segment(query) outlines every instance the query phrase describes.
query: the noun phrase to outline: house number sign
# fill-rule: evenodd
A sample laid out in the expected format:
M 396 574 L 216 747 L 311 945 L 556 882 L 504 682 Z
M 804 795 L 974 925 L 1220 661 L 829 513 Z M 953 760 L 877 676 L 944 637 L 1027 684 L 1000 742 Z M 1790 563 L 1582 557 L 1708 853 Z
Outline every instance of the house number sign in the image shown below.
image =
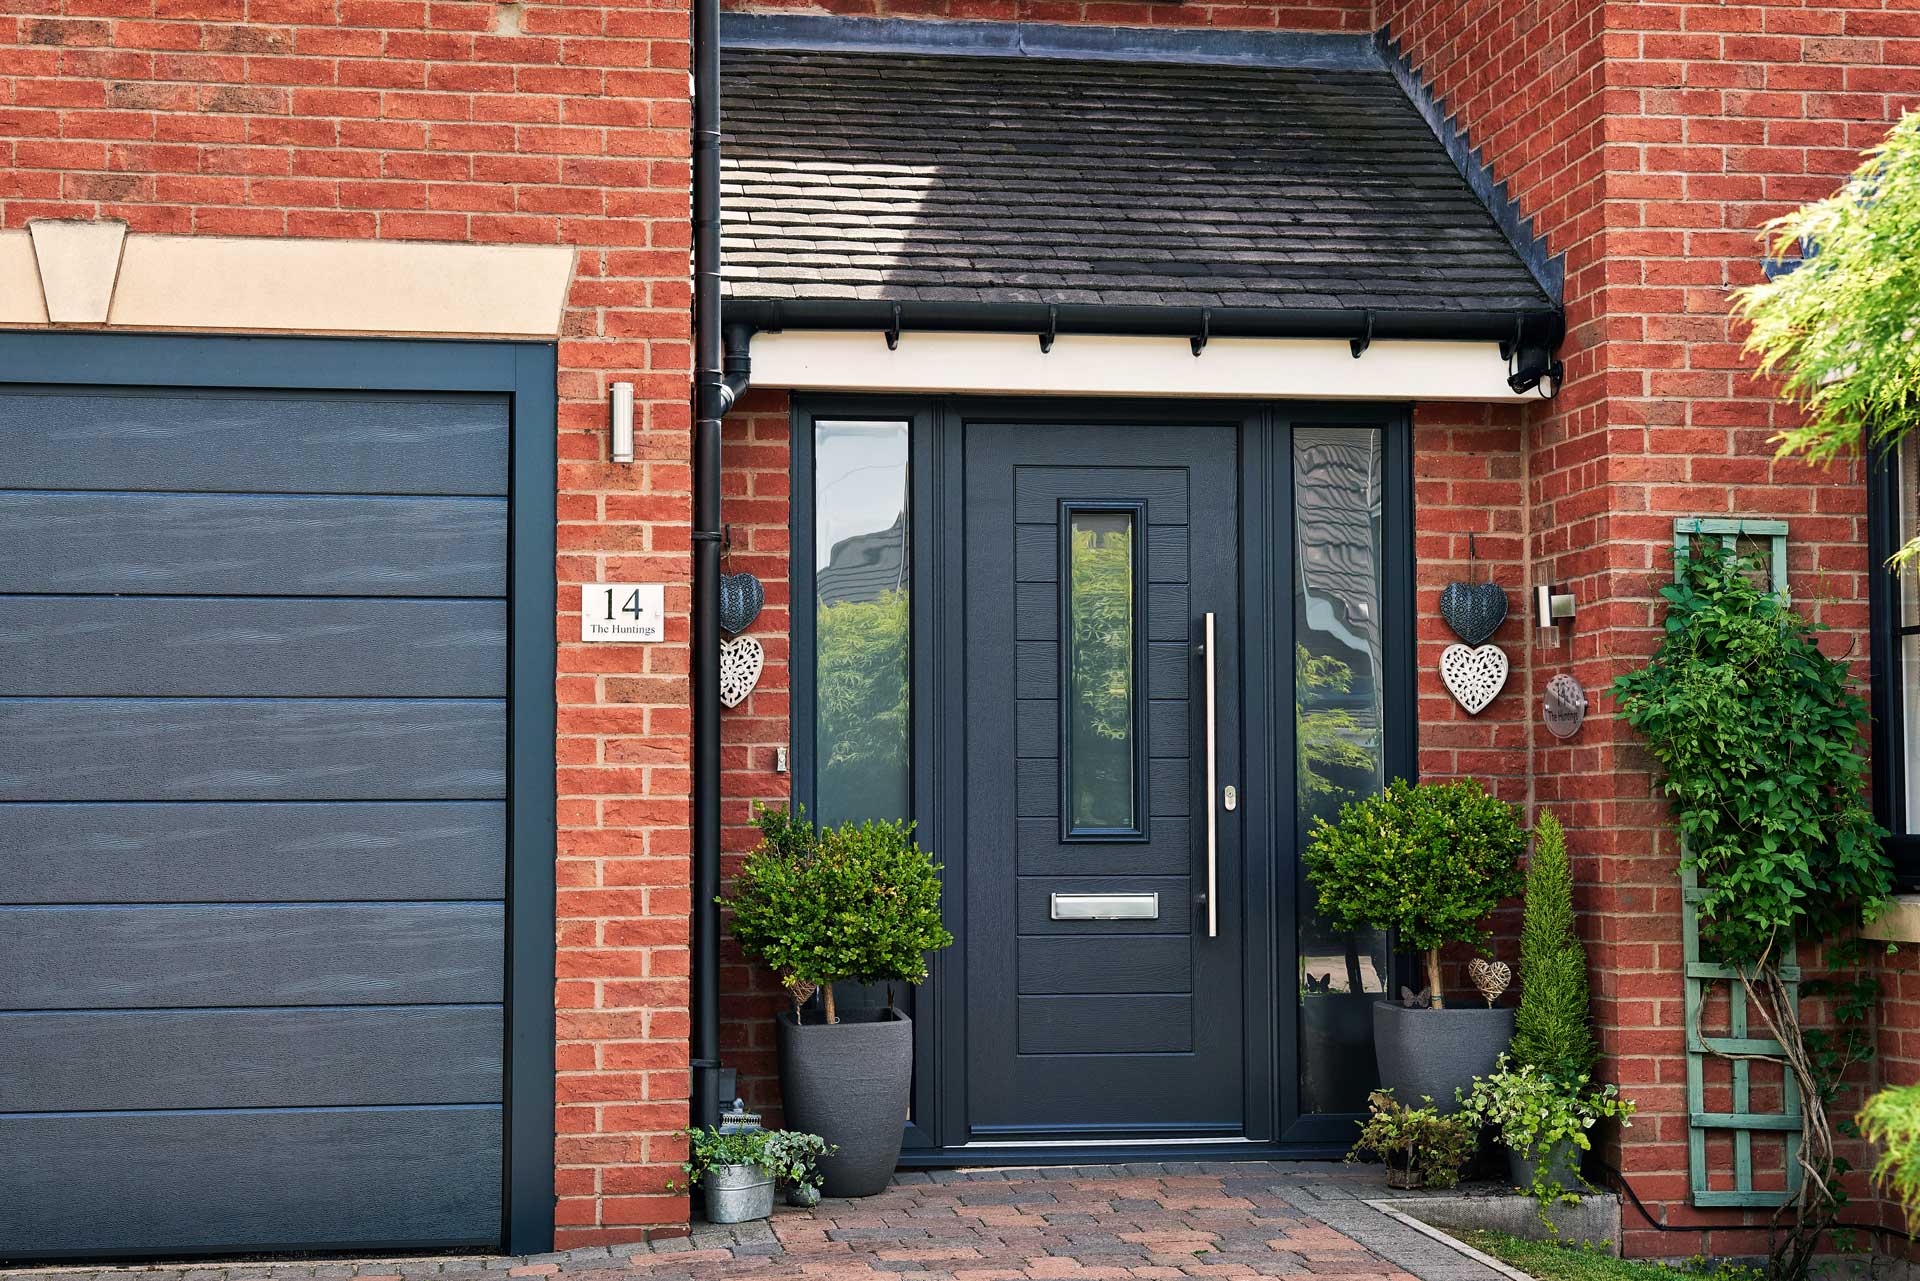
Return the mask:
M 656 642 L 664 639 L 664 588 L 661 584 L 597 583 L 582 587 L 581 638 L 583 642 Z

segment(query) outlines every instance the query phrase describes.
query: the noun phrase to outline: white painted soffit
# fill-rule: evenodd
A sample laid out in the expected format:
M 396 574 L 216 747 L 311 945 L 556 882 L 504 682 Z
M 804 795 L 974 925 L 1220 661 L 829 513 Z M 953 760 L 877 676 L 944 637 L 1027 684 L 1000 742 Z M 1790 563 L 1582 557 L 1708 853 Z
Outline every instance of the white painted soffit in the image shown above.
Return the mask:
M 879 331 L 787 330 L 757 333 L 751 345 L 751 381 L 755 387 L 813 391 L 1270 399 L 1482 401 L 1537 399 L 1537 392 L 1516 394 L 1507 386 L 1508 365 L 1495 342 L 1376 340 L 1356 359 L 1347 340 L 1214 338 L 1197 357 L 1184 337 L 1059 335 L 1044 354 L 1033 334 L 904 332 L 892 351 Z

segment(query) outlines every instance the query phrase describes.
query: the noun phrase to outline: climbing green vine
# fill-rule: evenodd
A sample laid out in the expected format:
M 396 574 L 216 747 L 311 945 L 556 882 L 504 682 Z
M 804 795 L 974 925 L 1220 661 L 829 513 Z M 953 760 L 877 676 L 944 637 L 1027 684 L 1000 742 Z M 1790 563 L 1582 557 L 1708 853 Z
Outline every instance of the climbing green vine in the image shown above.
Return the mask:
M 1858 954 L 1857 928 L 1876 913 L 1892 891 L 1891 867 L 1863 793 L 1865 766 L 1860 729 L 1868 713 L 1845 665 L 1820 651 L 1816 627 L 1763 585 L 1758 566 L 1702 539 L 1679 562 L 1676 582 L 1661 592 L 1668 606 L 1662 643 L 1649 664 L 1617 678 L 1612 688 L 1625 720 L 1646 739 L 1702 895 L 1698 905 L 1702 943 L 1714 960 L 1737 969 L 1750 1001 L 1783 1051 L 1772 1059 L 1793 1076 L 1802 1096 L 1801 1188 L 1775 1219 L 1770 1276 L 1805 1278 L 1821 1234 L 1834 1228 L 1846 1199 L 1829 1106 L 1846 1071 L 1872 1050 L 1863 1026 L 1877 989 L 1869 977 L 1805 984 L 1804 996 L 1824 995 L 1837 1016 L 1832 1028 L 1806 1028 L 1797 993 L 1780 972 L 1788 945 L 1828 943 L 1829 958 Z

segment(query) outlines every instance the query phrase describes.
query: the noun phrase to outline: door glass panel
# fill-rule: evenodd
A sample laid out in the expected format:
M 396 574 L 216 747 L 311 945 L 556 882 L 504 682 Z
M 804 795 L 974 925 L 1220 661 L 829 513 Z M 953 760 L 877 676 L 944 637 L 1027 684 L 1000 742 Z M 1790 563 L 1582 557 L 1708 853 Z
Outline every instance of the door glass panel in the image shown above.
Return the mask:
M 815 821 L 831 826 L 850 820 L 911 817 L 908 471 L 908 425 L 904 422 L 817 421 L 815 425 L 815 564 L 816 612 Z
M 1381 431 L 1344 428 L 1296 428 L 1293 440 L 1296 569 L 1293 590 L 1295 649 L 1297 840 L 1304 847 L 1316 818 L 1334 819 L 1341 805 L 1384 786 L 1381 564 Z M 1372 1004 L 1385 990 L 1390 969 L 1385 936 L 1379 931 L 1345 932 L 1320 919 L 1316 893 L 1301 869 L 1297 889 L 1298 982 L 1301 1113 L 1360 1113 L 1377 1078 L 1372 1046 Z
M 1137 832 L 1134 549 L 1135 513 L 1129 510 L 1075 510 L 1069 516 L 1067 601 L 1069 693 L 1067 714 L 1069 729 L 1067 776 L 1069 829 L 1070 833 Z

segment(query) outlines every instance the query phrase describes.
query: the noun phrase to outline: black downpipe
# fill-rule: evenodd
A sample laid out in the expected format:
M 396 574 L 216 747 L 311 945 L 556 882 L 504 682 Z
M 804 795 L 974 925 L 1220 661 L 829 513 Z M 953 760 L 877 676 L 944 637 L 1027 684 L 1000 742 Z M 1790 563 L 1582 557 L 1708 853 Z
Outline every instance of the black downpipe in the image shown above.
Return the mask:
M 720 272 L 720 66 L 718 0 L 695 0 L 692 6 L 693 122 L 694 394 L 691 641 L 692 744 L 691 1123 L 695 1128 L 717 1124 L 724 1101 L 719 1099 L 718 910 L 720 839 L 720 733 L 718 591 L 723 532 L 720 505 L 721 423 L 729 400 L 722 367 Z

